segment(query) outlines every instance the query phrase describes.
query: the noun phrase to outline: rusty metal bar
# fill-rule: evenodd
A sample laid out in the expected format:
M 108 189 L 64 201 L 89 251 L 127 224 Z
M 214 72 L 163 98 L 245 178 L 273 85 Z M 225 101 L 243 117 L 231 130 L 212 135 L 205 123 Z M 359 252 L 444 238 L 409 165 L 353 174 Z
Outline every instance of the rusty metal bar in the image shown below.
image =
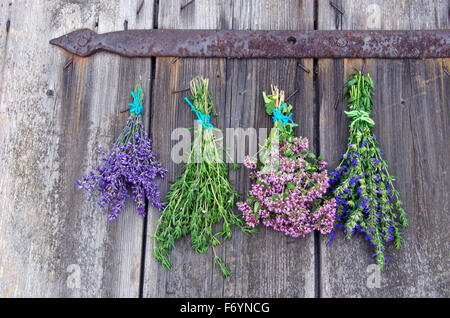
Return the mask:
M 50 43 L 59 46 L 72 53 L 83 57 L 91 55 L 99 51 L 105 51 L 129 57 L 167 56 L 174 57 L 218 57 L 241 58 L 395 58 L 443 58 L 450 57 L 450 30 L 422 30 L 400 31 L 395 30 L 359 31 L 324 30 L 306 31 L 259 31 L 225 30 L 129 30 L 100 34 L 88 29 L 80 29 L 50 41 Z

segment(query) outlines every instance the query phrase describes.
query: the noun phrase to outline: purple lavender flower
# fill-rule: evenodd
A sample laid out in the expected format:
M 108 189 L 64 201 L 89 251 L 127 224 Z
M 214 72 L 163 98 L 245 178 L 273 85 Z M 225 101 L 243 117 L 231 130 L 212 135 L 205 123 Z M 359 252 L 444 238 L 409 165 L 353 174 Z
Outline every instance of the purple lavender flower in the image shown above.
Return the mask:
M 156 155 L 152 150 L 151 142 L 144 129 L 142 121 L 142 99 L 141 88 L 136 86 L 133 96 L 135 100 L 130 106 L 130 116 L 127 121 L 125 127 L 107 156 L 101 159 L 102 163 L 86 176 L 76 182 L 79 188 L 87 191 L 90 199 L 95 197 L 97 205 L 106 213 L 109 220 L 115 220 L 125 206 L 126 200 L 130 197 L 135 201 L 138 214 L 145 217 L 145 199 L 161 211 L 164 207 L 160 200 L 160 194 L 158 184 L 154 181 L 157 176 L 164 178 L 167 170 L 161 167 L 161 163 L 156 160 Z

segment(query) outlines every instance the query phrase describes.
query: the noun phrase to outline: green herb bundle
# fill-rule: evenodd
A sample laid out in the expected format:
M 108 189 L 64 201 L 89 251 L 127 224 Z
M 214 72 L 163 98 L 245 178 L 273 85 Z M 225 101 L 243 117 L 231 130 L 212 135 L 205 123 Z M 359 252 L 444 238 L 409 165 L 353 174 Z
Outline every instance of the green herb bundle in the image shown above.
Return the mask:
M 156 258 L 166 269 L 170 269 L 172 265 L 168 258 L 176 240 L 190 233 L 192 248 L 199 253 L 206 253 L 211 246 L 214 254 L 214 266 L 219 265 L 223 276 L 227 277 L 230 272 L 222 258 L 217 255 L 214 247 L 221 244 L 221 239 L 227 240 L 231 238 L 233 226 L 237 226 L 247 233 L 254 231 L 248 227 L 240 216 L 233 213 L 234 203 L 239 196 L 228 179 L 228 169 L 222 158 L 222 149 L 218 144 L 219 139 L 215 137 L 214 130 L 219 131 L 209 123 L 209 117 L 211 113 L 216 115 L 212 100 L 212 96 L 208 89 L 208 79 L 197 77 L 190 82 L 192 108 L 199 118 L 194 137 L 192 148 L 187 162 L 184 167 L 182 176 L 171 186 L 167 196 L 168 202 L 166 208 L 162 211 L 154 237 L 154 254 Z M 216 231 L 214 225 L 223 221 L 220 231 Z
M 347 238 L 356 233 L 364 233 L 366 238 L 375 249 L 374 255 L 381 270 L 387 259 L 384 254 L 385 248 L 385 242 L 393 241 L 396 248 L 401 247 L 400 226 L 407 227 L 406 215 L 399 197 L 399 193 L 393 185 L 394 178 L 389 174 L 387 165 L 372 129 L 375 124 L 370 115 L 373 106 L 372 93 L 374 86 L 373 82 L 369 75 L 364 75 L 357 70 L 349 78 L 345 85 L 346 89 L 344 96 L 348 100 L 349 110 L 344 113 L 353 120 L 350 125 L 350 132 L 348 148 L 345 154 L 341 155 L 342 159 L 338 167 L 332 172 L 330 181 L 336 200 L 337 208 L 335 228 L 344 228 Z M 330 244 L 335 234 L 334 230 L 330 235 Z

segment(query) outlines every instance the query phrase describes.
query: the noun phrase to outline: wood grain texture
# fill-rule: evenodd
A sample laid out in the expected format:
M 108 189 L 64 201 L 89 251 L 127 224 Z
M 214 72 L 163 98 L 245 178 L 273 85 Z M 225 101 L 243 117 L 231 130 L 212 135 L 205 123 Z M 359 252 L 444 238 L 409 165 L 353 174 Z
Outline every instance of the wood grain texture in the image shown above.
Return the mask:
M 223 115 L 223 107 L 225 100 L 225 59 L 188 59 L 156 58 L 153 104 L 153 110 L 151 118 L 151 127 L 154 146 L 159 155 L 161 162 L 169 170 L 166 180 L 175 181 L 181 174 L 182 164 L 175 164 L 171 158 L 172 147 L 176 144 L 178 140 L 171 140 L 171 133 L 175 128 L 193 127 L 195 116 L 184 100 L 189 92 L 173 94 L 173 91 L 188 88 L 190 80 L 196 75 L 200 75 L 210 78 L 210 90 L 214 97 L 215 108 Z M 211 292 L 217 290 L 211 286 L 216 283 L 212 275 L 217 275 L 213 267 L 211 253 L 199 255 L 194 252 L 190 245 L 190 235 L 176 242 L 170 258 L 174 268 L 166 272 L 153 256 L 153 243 L 152 239 L 160 213 L 151 207 L 148 214 L 148 223 L 143 292 L 144 297 L 206 297 L 211 296 Z M 158 28 L 162 29 L 175 28 L 227 29 L 231 24 L 231 7 L 229 1 L 196 1 L 181 11 L 181 7 L 188 1 L 159 2 Z M 224 118 L 212 119 L 213 126 L 223 128 Z M 168 185 L 166 181 L 161 188 L 161 193 L 164 197 L 168 189 Z M 218 248 L 219 253 L 223 252 Z
M 312 74 L 305 73 L 297 67 L 295 60 L 236 60 L 214 59 L 181 59 L 172 64 L 170 58 L 157 58 L 154 92 L 154 105 L 164 105 L 165 113 L 154 112 L 152 116 L 152 133 L 163 163 L 169 167 L 169 181 L 179 177 L 182 165 L 174 165 L 170 158 L 172 144 L 169 133 L 173 128 L 192 126 L 193 114 L 182 99 L 187 93 L 175 95 L 170 92 L 188 87 L 189 80 L 196 75 L 210 77 L 215 103 L 221 116 L 216 121 L 216 127 L 271 128 L 271 119 L 265 113 L 261 97 L 262 90 L 269 90 L 271 83 L 277 84 L 289 94 L 298 88 L 300 92 L 291 101 L 296 105 L 295 117 L 300 123 L 298 134 L 314 138 L 314 109 L 313 105 Z M 224 296 L 235 297 L 301 297 L 314 295 L 314 237 L 298 240 L 289 239 L 279 233 L 262 228 L 259 234 L 248 237 L 235 229 L 232 239 L 217 249 L 219 254 L 223 255 L 232 272 L 228 279 L 223 280 L 219 271 L 212 267 L 213 254 L 199 255 L 191 251 L 189 237 L 177 242 L 170 258 L 175 266 L 167 273 L 156 263 L 152 254 L 152 243 L 147 247 L 144 287 L 144 297 L 220 297 Z M 232 29 L 313 29 L 313 10 L 310 2 L 288 1 L 281 5 L 272 1 L 196 1 L 180 12 L 180 7 L 185 1 L 173 1 L 169 3 L 160 3 L 158 28 L 209 28 Z M 243 194 L 247 192 L 249 184 L 248 173 L 243 168 L 237 173 L 230 173 L 230 178 L 236 185 L 237 190 Z M 154 212 L 150 212 L 148 238 L 147 243 L 151 240 L 158 217 Z M 304 60 L 304 64 L 312 71 L 312 60 Z
M 2 45 L 0 95 L 0 169 L 2 176 L 0 183 L 0 297 L 105 297 L 138 296 L 142 247 L 143 220 L 130 204 L 117 221 L 110 224 L 91 202 L 86 202 L 86 194 L 76 189 L 74 181 L 84 175 L 99 163 L 98 148 L 109 149 L 125 123 L 127 114 L 119 111 L 126 109 L 131 98 L 129 94 L 136 81 L 140 81 L 146 93 L 150 91 L 151 60 L 132 60 L 105 54 L 88 59 L 74 57 L 48 44 L 49 40 L 77 28 L 88 27 L 103 32 L 123 29 L 125 19 L 129 28 L 151 28 L 153 24 L 153 1 L 146 1 L 140 14 L 136 15 L 138 1 L 1 1 L 1 41 Z M 5 17 L 11 21 L 9 31 L 5 34 L 4 21 Z M 150 103 L 148 98 L 145 104 L 147 110 Z
M 377 122 L 374 130 L 385 154 L 391 174 L 397 176 L 396 184 L 408 215 L 409 227 L 403 231 L 404 244 L 400 250 L 395 250 L 390 243 L 387 249 L 388 263 L 381 275 L 381 283 L 378 289 L 367 282 L 373 282 L 374 268 L 367 265 L 375 262 L 371 256 L 373 252 L 362 236 L 347 241 L 340 232 L 331 246 L 321 245 L 321 295 L 325 297 L 446 297 L 450 296 L 449 283 L 449 237 L 448 230 L 449 218 L 448 173 L 449 143 L 448 138 L 449 114 L 448 103 L 449 77 L 443 72 L 443 65 L 448 69 L 449 60 L 439 60 L 367 60 L 365 69 L 372 77 L 375 83 L 373 119 Z M 345 11 L 340 29 L 415 29 L 448 28 L 447 1 L 333 1 Z M 341 97 L 343 83 L 354 67 L 361 68 L 363 61 L 356 60 L 319 60 L 320 153 L 331 162 L 331 167 L 336 167 L 341 154 L 345 151 L 348 134 L 348 121 L 343 112 L 346 106 L 340 101 L 335 109 L 336 99 Z M 319 3 L 319 29 L 335 29 L 335 10 L 327 3 Z
M 232 241 L 224 246 L 227 261 L 234 265 L 234 275 L 224 282 L 224 296 L 235 297 L 314 297 L 315 290 L 314 279 L 314 234 L 300 239 L 291 238 L 260 225 L 260 232 L 250 237 L 236 231 Z M 314 105 L 313 72 L 313 59 L 296 60 L 292 59 L 266 60 L 262 59 L 234 59 L 227 62 L 227 95 L 226 110 L 228 127 L 239 128 L 267 128 L 267 136 L 273 124 L 272 119 L 266 114 L 262 97 L 262 90 L 269 91 L 271 83 L 286 91 L 287 97 L 297 90 L 297 94 L 289 100 L 294 106 L 294 121 L 299 124 L 295 135 L 308 137 L 313 151 L 316 134 L 314 127 L 317 117 Z M 233 29 L 265 29 L 308 30 L 313 29 L 313 3 L 309 1 L 286 1 L 282 2 L 266 1 L 235 1 L 233 11 Z M 238 192 L 246 196 L 250 186 L 248 170 L 243 167 L 236 172 L 229 173 L 231 178 L 237 186 Z M 296 63 L 301 63 L 310 70 L 310 74 L 305 72 Z
M 216 127 L 271 128 L 271 120 L 264 110 L 260 91 L 269 89 L 272 82 L 289 93 L 299 91 L 292 99 L 297 135 L 308 136 L 312 150 L 319 152 L 335 167 L 348 137 L 348 121 L 343 113 L 344 104 L 340 101 L 343 83 L 353 66 L 362 67 L 362 60 L 318 60 L 318 82 L 314 82 L 313 60 L 262 60 L 198 59 L 129 59 L 102 52 L 89 58 L 78 58 L 48 44 L 49 40 L 78 28 L 86 27 L 102 32 L 130 29 L 152 28 L 155 22 L 159 28 L 250 29 L 313 30 L 314 1 L 230 0 L 197 0 L 180 10 L 189 0 L 154 1 L 142 0 L 44 1 L 0 0 L 0 297 L 138 297 L 142 287 L 144 297 L 312 297 L 319 291 L 314 288 L 315 278 L 319 279 L 320 295 L 324 297 L 449 297 L 449 187 L 449 110 L 448 103 L 449 79 L 443 68 L 450 70 L 450 59 L 432 60 L 366 60 L 366 68 L 376 84 L 374 112 L 375 130 L 408 213 L 410 225 L 404 232 L 404 246 L 398 251 L 388 247 L 389 262 L 381 276 L 381 288 L 368 288 L 373 272 L 367 272 L 372 251 L 362 236 L 345 241 L 341 232 L 332 246 L 320 245 L 320 268 L 317 272 L 313 236 L 293 240 L 266 228 L 249 238 L 235 229 L 232 239 L 218 248 L 233 272 L 226 281 L 214 267 L 212 253 L 201 255 L 193 253 L 188 238 L 178 241 L 171 256 L 174 268 L 166 273 L 154 259 L 151 238 L 160 213 L 150 207 L 146 225 L 130 202 L 118 220 L 110 223 L 73 183 L 98 164 L 101 156 L 99 149 L 109 150 L 125 123 L 131 88 L 138 82 L 143 84 L 146 127 L 151 130 L 155 150 L 170 174 L 161 183 L 163 196 L 168 190 L 168 182 L 180 176 L 182 165 L 173 163 L 170 154 L 177 140 L 171 140 L 170 134 L 174 128 L 192 126 L 195 116 L 183 100 L 187 92 L 172 94 L 175 90 L 186 88 L 194 75 L 208 76 L 220 117 L 212 121 Z M 448 28 L 448 2 L 442 0 L 412 1 L 363 1 L 333 0 L 345 13 L 339 20 L 339 29 L 419 29 Z M 336 29 L 336 13 L 327 0 L 318 2 L 318 29 Z M 246 168 L 229 174 L 238 191 L 245 195 L 250 185 Z M 295 64 L 300 62 L 312 72 L 306 73 Z

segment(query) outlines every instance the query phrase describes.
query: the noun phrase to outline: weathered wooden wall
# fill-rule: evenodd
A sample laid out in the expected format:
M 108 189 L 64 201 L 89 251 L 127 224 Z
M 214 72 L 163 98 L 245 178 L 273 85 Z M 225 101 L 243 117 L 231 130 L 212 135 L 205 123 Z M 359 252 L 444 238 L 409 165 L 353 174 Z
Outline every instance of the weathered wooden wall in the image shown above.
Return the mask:
M 264 228 L 251 238 L 235 231 L 233 238 L 218 249 L 230 266 L 233 273 L 226 281 L 212 268 L 212 254 L 197 255 L 190 249 L 188 238 L 176 243 L 171 258 L 175 267 L 167 273 L 153 258 L 151 239 L 159 213 L 151 208 L 146 219 L 139 217 L 131 203 L 117 221 L 109 222 L 73 183 L 97 164 L 101 155 L 98 150 L 110 148 L 126 119 L 130 88 L 137 82 L 142 83 L 146 97 L 144 103 L 146 123 L 161 161 L 169 170 L 168 179 L 161 183 L 163 195 L 168 190 L 167 181 L 176 179 L 182 168 L 170 160 L 172 128 L 192 126 L 193 114 L 183 101 L 184 93 L 172 94 L 174 90 L 185 89 L 194 74 L 211 78 L 211 88 L 220 117 L 213 122 L 217 127 L 270 127 L 270 118 L 265 115 L 260 93 L 275 82 L 289 93 L 299 91 L 291 100 L 295 106 L 294 118 L 300 124 L 296 133 L 310 138 L 311 148 L 323 155 L 334 167 L 346 143 L 348 121 L 343 113 L 344 104 L 340 101 L 334 109 L 345 79 L 353 66 L 362 67 L 362 60 L 294 60 L 173 59 L 169 58 L 132 59 L 101 53 L 87 59 L 73 56 L 48 44 L 48 40 L 77 28 L 88 27 L 100 32 L 136 28 L 278 29 L 336 29 L 335 12 L 328 1 L 218 0 L 198 0 L 181 10 L 188 0 L 38 1 L 0 0 L 0 296 L 7 297 L 223 297 L 272 297 L 449 296 L 449 182 L 448 99 L 449 79 L 443 68 L 450 70 L 450 60 L 367 60 L 365 68 L 373 77 L 376 85 L 374 114 L 375 129 L 408 212 L 410 227 L 404 232 L 405 244 L 401 251 L 388 250 L 389 262 L 383 274 L 380 288 L 368 288 L 370 249 L 362 237 L 348 241 L 338 236 L 332 246 L 326 246 L 314 234 L 302 239 L 291 239 Z M 345 11 L 339 29 L 415 29 L 448 28 L 448 1 L 333 1 Z M 247 171 L 242 169 L 230 175 L 240 193 L 246 193 L 249 186 Z M 304 72 L 296 63 L 302 63 L 310 72 Z
M 296 65 L 296 60 L 238 60 L 216 59 L 180 59 L 172 64 L 170 58 L 157 58 L 154 91 L 154 105 L 165 105 L 165 112 L 153 107 L 152 116 L 152 133 L 163 164 L 170 169 L 169 181 L 180 175 L 181 165 L 174 165 L 170 157 L 171 137 L 167 132 L 179 127 L 193 126 L 192 112 L 183 100 L 183 94 L 171 94 L 176 90 L 187 87 L 191 78 L 197 74 L 209 77 L 212 83 L 211 90 L 215 98 L 215 103 L 221 117 L 214 122 L 218 128 L 235 127 L 270 127 L 270 119 L 262 110 L 261 91 L 270 87 L 271 81 L 276 77 L 280 85 L 291 93 L 296 87 L 307 94 L 298 94 L 296 103 L 306 106 L 297 108 L 297 117 L 302 123 L 299 132 L 312 137 L 314 120 L 313 108 L 307 106 L 313 105 L 312 74 L 306 77 Z M 232 240 L 218 249 L 232 269 L 231 277 L 224 281 L 217 269 L 212 268 L 212 255 L 196 255 L 190 247 L 190 238 L 184 239 L 175 246 L 172 258 L 175 267 L 167 273 L 150 257 L 146 258 L 144 296 L 216 296 L 250 297 L 271 296 L 314 296 L 314 241 L 312 236 L 303 240 L 293 240 L 272 231 L 263 229 L 251 239 L 238 231 L 234 233 Z M 197 1 L 182 11 L 178 10 L 183 1 L 171 1 L 170 5 L 160 6 L 159 28 L 281 29 L 313 29 L 313 7 L 298 1 L 287 1 L 281 11 L 275 1 L 218 1 Z M 238 191 L 245 193 L 248 189 L 248 176 L 243 169 L 238 174 L 232 174 L 231 179 L 235 181 Z M 158 214 L 152 211 L 149 218 L 148 243 L 153 233 Z M 147 255 L 151 255 L 152 244 L 148 244 Z M 305 61 L 312 70 L 312 60 Z M 273 16 L 271 12 L 278 11 L 278 15 Z
M 401 250 L 395 250 L 391 243 L 387 249 L 388 261 L 386 268 L 382 273 L 380 288 L 368 288 L 367 279 L 374 275 L 374 268 L 368 267 L 369 263 L 373 263 L 372 250 L 362 236 L 348 241 L 342 235 L 338 236 L 332 246 L 321 245 L 321 294 L 325 297 L 400 297 L 448 295 L 450 286 L 449 267 L 449 180 L 447 176 L 449 155 L 448 127 L 449 123 L 448 94 L 450 79 L 444 72 L 443 67 L 450 68 L 450 60 L 379 60 L 367 59 L 365 69 L 375 82 L 373 119 L 377 122 L 374 131 L 386 157 L 391 173 L 397 177 L 395 184 L 400 193 L 408 214 L 409 226 L 403 233 L 404 242 Z M 430 29 L 448 28 L 448 1 L 335 1 L 345 9 L 340 29 Z M 348 123 L 343 112 L 345 106 L 342 102 L 334 109 L 335 102 L 343 84 L 354 67 L 362 68 L 363 60 L 319 60 L 320 154 L 329 159 L 332 166 L 336 166 L 341 153 L 345 153 Z M 329 6 L 319 7 L 319 29 L 335 29 L 335 11 Z M 330 134 L 337 134 L 331 139 Z
M 126 19 L 129 28 L 153 28 L 154 4 L 148 0 L 137 15 L 137 1 L 1 1 L 0 5 L 1 32 L 0 85 L 1 140 L 0 157 L 1 161 L 0 244 L 0 296 L 27 296 L 97 297 L 110 296 L 137 297 L 139 293 L 144 221 L 138 217 L 131 204 L 117 222 L 109 223 L 74 185 L 74 181 L 84 175 L 98 163 L 101 156 L 96 150 L 110 148 L 125 122 L 127 113 L 120 113 L 130 102 L 130 87 L 139 80 L 146 92 L 150 92 L 151 80 L 151 60 L 145 59 L 132 60 L 105 54 L 85 60 L 56 50 L 48 44 L 49 39 L 81 27 L 88 27 L 103 32 L 123 29 Z M 144 106 L 149 116 L 150 99 L 146 98 Z M 81 281 L 77 284 L 78 274 Z

